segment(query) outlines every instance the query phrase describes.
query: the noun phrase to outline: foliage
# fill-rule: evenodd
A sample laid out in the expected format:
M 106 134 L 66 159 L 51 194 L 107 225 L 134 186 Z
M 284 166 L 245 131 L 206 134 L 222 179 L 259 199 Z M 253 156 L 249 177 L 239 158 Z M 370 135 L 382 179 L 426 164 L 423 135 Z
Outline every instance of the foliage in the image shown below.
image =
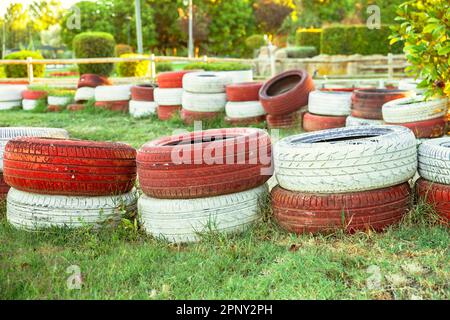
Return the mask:
M 140 61 L 126 62 L 121 62 L 117 64 L 117 72 L 119 76 L 124 77 L 141 77 L 145 76 L 148 72 L 149 66 L 149 60 L 144 60 Z M 119 56 L 122 58 L 138 58 L 143 57 L 148 58 L 150 57 L 142 55 L 136 54 L 126 54 Z
M 395 19 L 402 23 L 398 26 L 393 27 L 394 32 L 390 43 L 395 43 L 403 40 L 405 44 L 404 51 L 408 60 L 412 65 L 407 68 L 407 72 L 411 73 L 414 77 L 423 79 L 419 86 L 426 89 L 426 96 L 432 96 L 433 94 L 450 96 L 450 6 L 448 0 L 424 0 L 420 1 L 407 1 L 401 5 L 398 11 L 399 17 Z
M 246 38 L 245 43 L 246 45 L 249 49 L 256 50 L 260 48 L 266 44 L 266 42 L 263 35 L 256 34 Z
M 184 70 L 195 70 L 216 71 L 232 71 L 251 70 L 253 66 L 247 64 L 231 62 L 214 63 L 210 63 L 198 62 L 197 63 L 193 63 L 187 64 L 184 68 Z
M 168 62 L 157 62 L 156 65 L 156 71 L 157 73 L 164 72 L 173 71 L 173 67 L 172 63 Z
M 256 20 L 258 26 L 260 30 L 264 32 L 272 35 L 278 32 L 282 25 L 285 19 L 294 11 L 295 7 L 291 0 L 256 0 L 253 6 Z
M 117 44 L 116 47 L 115 51 L 117 56 L 119 56 L 119 57 L 125 54 L 129 54 L 134 52 L 132 47 L 126 44 Z
M 318 51 L 316 47 L 310 46 L 299 46 L 297 47 L 288 47 L 285 49 L 288 58 L 309 58 L 318 55 Z
M 110 57 L 115 56 L 115 42 L 114 37 L 110 34 L 102 32 L 85 32 L 87 33 L 82 33 L 76 36 L 73 41 L 73 47 L 76 58 L 87 58 Z M 80 74 L 92 73 L 102 75 L 109 76 L 113 69 L 113 64 L 79 64 L 79 70 Z
M 321 36 L 322 30 L 320 29 L 298 29 L 296 33 L 296 44 L 299 46 L 311 46 L 316 48 L 319 53 L 321 50 L 320 43 L 321 45 Z
M 6 65 L 4 70 L 7 78 L 26 78 L 28 74 L 26 65 Z M 10 60 L 25 60 L 29 57 L 36 59 L 44 59 L 40 52 L 36 52 L 24 50 L 25 51 L 21 51 L 15 52 L 5 56 L 5 59 Z M 41 78 L 44 76 L 45 70 L 45 66 L 40 64 L 38 65 L 33 65 L 33 73 L 34 77 Z

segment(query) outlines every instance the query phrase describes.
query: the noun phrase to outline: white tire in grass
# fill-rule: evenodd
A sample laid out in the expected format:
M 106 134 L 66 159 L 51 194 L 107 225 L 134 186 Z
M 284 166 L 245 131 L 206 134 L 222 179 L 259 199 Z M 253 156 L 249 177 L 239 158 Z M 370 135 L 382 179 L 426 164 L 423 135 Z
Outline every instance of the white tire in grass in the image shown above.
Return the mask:
M 351 102 L 352 92 L 326 91 L 322 91 L 316 90 L 309 93 L 308 108 L 309 112 L 315 114 L 320 115 L 341 116 L 350 115 L 351 111 Z
M 262 105 L 259 101 L 235 102 L 230 101 L 226 103 L 225 108 L 226 114 L 229 118 L 233 118 L 237 119 L 244 118 L 256 117 L 265 115 L 266 113 Z
M 126 101 L 130 100 L 131 94 L 131 85 L 116 85 L 112 86 L 99 86 L 95 88 L 95 100 L 100 102 L 121 101 Z
M 187 73 L 183 78 L 183 90 L 193 93 L 224 93 L 226 85 L 231 84 L 232 80 L 229 76 L 222 74 L 211 72 L 195 72 L 191 73 Z
M 52 96 L 48 96 L 47 101 L 48 105 L 55 106 L 65 106 L 69 104 L 73 101 L 72 97 L 64 97 Z
M 39 101 L 40 100 L 24 99 L 22 102 L 22 106 L 23 110 L 28 110 L 26 111 L 34 110 L 36 107 Z
M 0 127 L 0 171 L 4 170 L 3 169 L 3 158 L 4 148 L 9 140 L 19 137 L 37 137 L 60 138 L 67 138 L 70 136 L 66 130 L 57 128 L 49 128 L 27 127 Z
M 135 118 L 140 118 L 149 116 L 155 113 L 157 105 L 156 102 L 144 101 L 137 101 L 131 100 L 130 102 L 129 109 L 129 114 Z
M 418 149 L 418 169 L 420 176 L 427 180 L 442 184 L 450 185 L 450 137 L 443 137 L 445 138 L 432 139 L 422 142 Z
M 98 227 L 103 223 L 110 222 L 115 223 L 119 222 L 123 214 L 136 209 L 137 195 L 135 189 L 129 193 L 117 196 L 105 196 L 91 197 L 73 196 L 43 195 L 25 192 L 11 188 L 7 196 L 7 221 L 17 228 L 28 230 L 36 230 L 54 227 L 63 227 L 74 228 L 86 226 L 91 226 Z
M 95 98 L 95 88 L 87 87 L 82 87 L 77 89 L 74 100 L 78 102 L 79 101 L 87 101 Z
M 263 186 L 242 192 L 212 197 L 192 199 L 161 199 L 153 198 L 143 195 L 138 201 L 138 208 L 144 230 L 155 237 L 159 238 L 163 238 L 171 242 L 192 242 L 200 240 L 199 233 L 210 231 L 215 231 L 223 233 L 232 233 L 241 231 L 254 222 L 259 219 L 259 205 L 261 198 L 267 193 L 267 188 L 264 184 Z
M 18 100 L 14 101 L 0 101 L 0 110 L 9 110 L 17 107 L 21 107 L 22 103 L 22 100 Z
M 363 126 L 374 126 L 383 125 L 385 121 L 381 120 L 367 119 L 359 118 L 351 116 L 348 116 L 346 119 L 346 127 Z
M 182 104 L 182 100 L 183 90 L 182 88 L 155 88 L 154 91 L 154 99 L 157 104 L 163 106 L 171 106 L 180 105 Z
M 227 100 L 225 93 L 193 93 L 184 91 L 182 97 L 182 104 L 183 108 L 189 111 L 200 112 L 219 112 L 224 110 Z
M 412 178 L 416 172 L 417 166 L 417 153 L 416 140 L 412 131 L 407 128 L 399 126 L 362 126 L 327 130 L 287 137 L 275 144 L 274 151 L 275 174 L 278 182 L 281 187 L 288 190 L 295 191 L 325 193 L 341 193 L 370 190 L 388 187 L 405 182 Z
M 417 96 L 415 97 L 410 97 L 393 100 L 383 105 L 382 110 L 383 118 L 386 123 L 405 123 L 429 120 L 442 117 L 447 114 L 448 98 L 434 99 L 425 102 L 425 98 L 421 96 Z
M 26 90 L 27 90 L 27 86 L 23 85 L 0 85 L 0 102 L 9 101 L 7 102 L 13 101 L 17 101 L 22 100 L 22 92 Z

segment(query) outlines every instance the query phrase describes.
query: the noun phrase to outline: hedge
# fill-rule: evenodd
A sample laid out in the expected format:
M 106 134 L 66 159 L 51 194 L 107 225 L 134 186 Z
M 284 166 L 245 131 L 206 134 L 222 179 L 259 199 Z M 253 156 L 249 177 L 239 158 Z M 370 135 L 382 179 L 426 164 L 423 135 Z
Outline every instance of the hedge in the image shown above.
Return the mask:
M 321 54 L 337 55 L 340 54 L 344 55 L 359 54 L 363 55 L 397 53 L 402 53 L 402 44 L 396 44 L 390 47 L 388 38 L 391 33 L 390 27 L 386 25 L 382 25 L 380 29 L 369 30 L 366 25 L 358 25 L 348 26 L 338 25 L 324 28 L 322 32 L 321 41 Z
M 5 74 L 7 78 L 25 78 L 28 76 L 27 67 L 26 65 L 6 65 L 4 69 Z M 36 59 L 44 59 L 42 55 L 39 52 L 22 50 L 22 51 L 15 52 L 5 56 L 5 60 L 25 60 L 29 57 Z M 34 77 L 41 78 L 44 76 L 45 70 L 45 65 L 39 64 L 33 64 L 33 73 Z
M 90 58 L 111 57 L 115 57 L 115 48 L 116 44 L 114 38 L 111 34 L 103 32 L 86 32 L 77 35 L 73 40 L 73 48 L 76 58 Z M 79 70 L 80 74 L 91 73 L 106 76 L 110 75 L 114 66 L 113 64 L 79 64 Z
M 321 37 L 322 29 L 298 29 L 296 33 L 296 45 L 299 46 L 311 46 L 316 48 L 318 52 L 321 52 Z
M 318 50 L 313 46 L 301 46 L 299 47 L 287 47 L 286 49 L 286 53 L 288 58 L 309 58 L 318 55 Z
M 201 69 L 207 71 L 232 71 L 251 70 L 252 66 L 247 64 L 231 62 L 214 63 L 196 62 L 198 63 L 193 63 L 187 64 L 184 68 L 184 70 L 199 70 Z
M 142 77 L 146 76 L 147 72 L 148 72 L 150 60 L 141 60 L 141 61 L 125 62 L 121 62 L 117 64 L 117 72 L 120 77 Z M 142 55 L 136 54 L 124 54 L 119 57 L 122 58 L 149 58 L 149 56 Z

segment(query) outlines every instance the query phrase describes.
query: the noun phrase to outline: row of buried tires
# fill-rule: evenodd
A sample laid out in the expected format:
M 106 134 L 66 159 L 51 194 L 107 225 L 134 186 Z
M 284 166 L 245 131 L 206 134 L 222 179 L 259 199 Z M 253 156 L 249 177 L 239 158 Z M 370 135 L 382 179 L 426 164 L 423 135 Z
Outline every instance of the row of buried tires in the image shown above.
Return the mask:
M 61 129 L 6 128 L 0 129 L 0 153 L 3 159 L 0 189 L 7 198 L 7 219 L 15 227 L 32 230 L 55 226 L 78 227 L 84 225 L 97 225 L 108 222 L 117 223 L 123 213 L 135 211 L 137 205 L 142 228 L 151 235 L 165 238 L 173 242 L 197 241 L 201 232 L 212 230 L 223 232 L 238 232 L 259 220 L 265 199 L 270 198 L 274 219 L 286 230 L 297 233 L 310 232 L 329 232 L 340 228 L 350 232 L 370 229 L 381 230 L 400 221 L 410 208 L 414 197 L 410 184 L 417 170 L 422 177 L 416 183 L 416 195 L 435 207 L 443 222 L 447 224 L 450 216 L 450 138 L 433 139 L 422 143 L 418 150 L 414 134 L 407 128 L 396 126 L 367 126 L 361 127 L 334 129 L 287 137 L 276 143 L 273 149 L 269 136 L 264 130 L 245 128 L 218 129 L 164 137 L 147 143 L 137 151 L 125 144 L 66 139 L 68 133 Z M 266 183 L 274 173 L 277 184 L 268 198 Z M 137 174 L 142 196 L 135 188 Z

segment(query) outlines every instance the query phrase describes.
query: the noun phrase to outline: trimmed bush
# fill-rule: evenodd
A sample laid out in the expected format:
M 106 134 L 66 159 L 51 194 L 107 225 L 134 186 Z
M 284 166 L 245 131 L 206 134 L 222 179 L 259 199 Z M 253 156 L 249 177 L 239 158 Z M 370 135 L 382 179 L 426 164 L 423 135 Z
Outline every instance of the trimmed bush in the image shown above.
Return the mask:
M 26 78 L 28 74 L 26 65 L 6 65 L 4 69 L 7 78 Z M 44 59 L 42 55 L 38 52 L 22 50 L 22 51 L 15 52 L 5 56 L 5 60 L 25 60 L 29 57 L 36 59 Z M 34 77 L 40 78 L 44 76 L 45 70 L 45 65 L 33 65 L 33 73 Z
M 316 47 L 310 46 L 301 46 L 299 47 L 288 47 L 285 49 L 288 58 L 309 58 L 318 55 L 318 51 Z
M 116 55 L 119 57 L 125 54 L 133 53 L 134 52 L 132 47 L 126 44 L 117 44 L 116 47 Z
M 215 63 L 196 62 L 198 63 L 191 63 L 185 66 L 183 70 L 194 70 L 201 69 L 207 71 L 232 71 L 251 70 L 252 66 L 247 64 L 231 62 Z
M 258 49 L 265 45 L 265 43 L 266 43 L 263 35 L 259 35 L 258 34 L 248 37 L 245 41 L 245 43 L 248 48 L 253 50 L 257 50 Z
M 121 62 L 117 64 L 117 72 L 119 76 L 124 77 L 142 77 L 146 75 L 148 71 L 149 65 L 149 60 L 141 60 L 143 61 L 127 62 Z M 142 55 L 136 54 L 126 54 L 119 56 L 122 58 L 135 58 L 142 57 L 149 58 L 149 56 Z
M 375 54 L 402 53 L 402 47 L 399 43 L 394 46 L 389 46 L 389 37 L 391 33 L 389 26 L 385 25 L 381 26 L 381 29 L 376 29 L 370 30 L 364 25 L 357 25 L 349 26 L 337 25 L 324 28 L 322 33 L 321 42 L 321 53 L 332 55 L 346 55 L 357 54 L 368 55 Z
M 173 68 L 172 63 L 168 62 L 158 62 L 160 63 L 156 63 L 156 72 L 158 73 L 162 72 L 166 72 L 173 71 Z
M 319 53 L 321 50 L 321 39 L 322 29 L 298 29 L 296 33 L 296 45 L 299 46 L 315 47 Z
M 90 58 L 113 57 L 115 56 L 115 48 L 116 44 L 114 38 L 111 34 L 102 32 L 87 32 L 77 35 L 73 40 L 73 48 L 76 58 Z M 79 70 L 80 74 L 91 73 L 106 76 L 110 75 L 114 66 L 113 64 L 79 64 Z

